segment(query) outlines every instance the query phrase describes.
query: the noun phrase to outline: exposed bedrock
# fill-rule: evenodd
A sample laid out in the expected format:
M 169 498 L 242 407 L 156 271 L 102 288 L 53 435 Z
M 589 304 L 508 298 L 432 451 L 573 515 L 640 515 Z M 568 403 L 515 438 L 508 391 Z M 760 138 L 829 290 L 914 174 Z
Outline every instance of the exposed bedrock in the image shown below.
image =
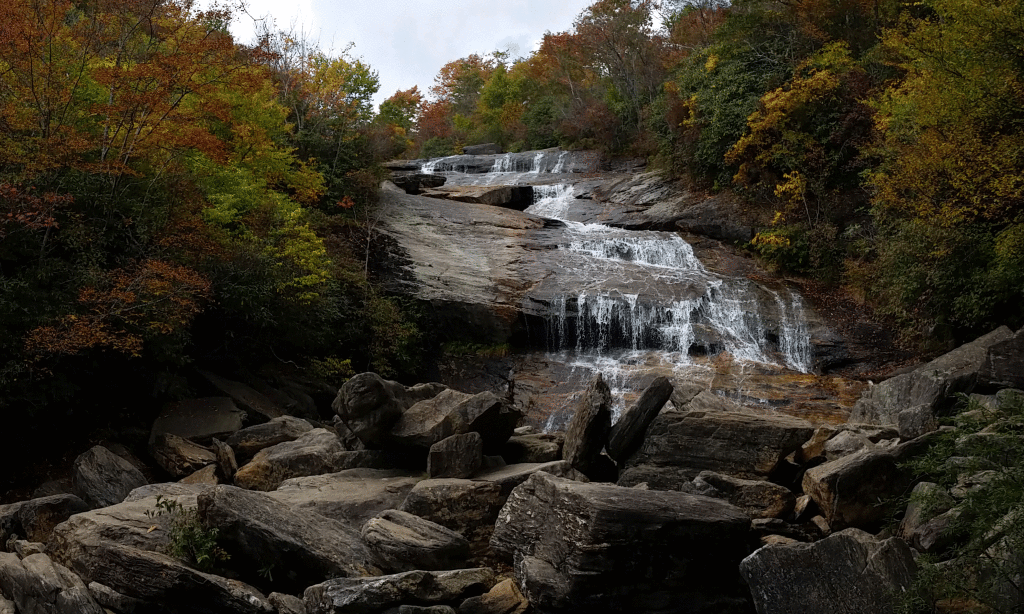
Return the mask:
M 370 260 L 385 281 L 388 290 L 417 298 L 432 306 L 437 329 L 445 336 L 491 344 L 517 342 L 543 347 L 549 340 L 548 322 L 561 317 L 560 343 L 571 346 L 578 335 L 590 334 L 588 320 L 596 307 L 578 297 L 611 297 L 611 317 L 624 320 L 645 313 L 656 319 L 666 316 L 654 306 L 695 304 L 698 311 L 706 298 L 719 292 L 720 276 L 699 269 L 686 277 L 651 275 L 650 268 L 628 260 L 606 259 L 597 270 L 588 255 L 567 248 L 573 240 L 563 223 L 506 208 L 410 195 L 397 191 L 383 191 L 381 215 Z M 759 314 L 759 328 L 766 344 L 779 343 L 784 334 L 788 309 L 779 298 L 785 295 L 750 280 L 740 279 L 735 300 L 747 305 L 745 311 Z M 807 307 L 803 306 L 816 366 L 825 368 L 842 359 L 842 340 Z M 697 324 L 689 351 L 703 354 L 719 352 L 723 346 L 714 327 Z M 664 340 L 648 339 L 628 327 L 614 327 L 606 340 L 612 347 L 655 346 Z

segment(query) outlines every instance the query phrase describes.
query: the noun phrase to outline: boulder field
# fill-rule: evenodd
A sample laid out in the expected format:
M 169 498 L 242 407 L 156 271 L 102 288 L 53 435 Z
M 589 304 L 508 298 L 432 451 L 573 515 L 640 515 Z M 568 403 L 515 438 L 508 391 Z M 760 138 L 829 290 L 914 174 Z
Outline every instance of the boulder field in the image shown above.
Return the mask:
M 917 575 L 916 553 L 943 553 L 966 492 L 982 479 L 968 462 L 972 441 L 961 441 L 962 486 L 949 490 L 915 479 L 905 463 L 934 442 L 953 395 L 969 394 L 986 407 L 1009 395 L 1021 372 L 1021 334 L 1002 328 L 927 364 L 872 386 L 857 403 L 850 423 L 826 425 L 743 407 L 686 383 L 657 378 L 613 425 L 607 384 L 598 376 L 582 394 L 565 433 L 539 433 L 517 425 L 520 415 L 499 391 L 466 394 L 435 383 L 407 386 L 363 372 L 338 389 L 328 421 L 292 416 L 245 385 L 217 378 L 228 396 L 169 406 L 153 425 L 147 461 L 118 446 L 95 447 L 80 456 L 67 480 L 41 488 L 36 498 L 0 506 L 0 611 L 4 614 L 202 614 L 441 613 L 479 614 L 601 612 L 700 613 L 889 613 Z M 903 514 L 889 502 L 914 490 L 941 504 L 922 505 L 916 496 Z M 1024 607 L 1020 592 L 1007 592 L 1008 612 Z M 904 518 L 898 529 L 885 523 L 892 514 Z M 241 400 L 263 411 L 240 410 Z

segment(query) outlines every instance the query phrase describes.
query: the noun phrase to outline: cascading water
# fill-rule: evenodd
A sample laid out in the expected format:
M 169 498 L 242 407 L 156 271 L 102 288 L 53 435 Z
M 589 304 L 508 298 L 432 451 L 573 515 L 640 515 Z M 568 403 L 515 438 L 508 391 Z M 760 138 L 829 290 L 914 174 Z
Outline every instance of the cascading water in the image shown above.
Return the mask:
M 553 297 L 545 324 L 548 349 L 553 359 L 569 364 L 578 387 L 594 372 L 601 372 L 614 391 L 626 389 L 638 364 L 646 368 L 656 361 L 676 374 L 707 370 L 708 356 L 727 355 L 734 364 L 763 364 L 807 373 L 811 366 L 811 348 L 799 296 L 792 292 L 771 290 L 748 280 L 716 276 L 705 269 L 687 242 L 674 233 L 621 230 L 597 224 L 584 224 L 568 219 L 574 195 L 571 185 L 534 186 L 535 203 L 526 212 L 562 221 L 567 225 L 566 241 L 559 249 L 571 253 L 577 276 L 590 280 L 586 288 Z M 652 292 L 623 291 L 623 281 L 657 281 L 640 285 Z M 568 415 L 554 411 L 545 428 L 560 429 Z M 620 402 L 616 409 L 616 417 L 625 404 Z
M 774 406 L 779 397 L 765 398 L 764 379 L 778 376 L 803 378 L 812 368 L 812 349 L 801 296 L 785 288 L 773 289 L 745 278 L 724 276 L 706 270 L 688 243 L 675 233 L 626 230 L 575 221 L 575 188 L 564 181 L 579 181 L 572 173 L 594 170 L 592 159 L 556 150 L 498 155 L 483 165 L 480 156 L 450 156 L 423 165 L 424 172 L 445 173 L 449 184 L 496 185 L 533 185 L 534 203 L 526 212 L 561 222 L 552 232 L 558 247 L 556 274 L 537 281 L 527 298 L 544 317 L 527 320 L 530 337 L 546 347 L 544 352 L 524 356 L 517 374 L 531 381 L 536 413 L 527 420 L 548 430 L 563 430 L 572 414 L 573 396 L 584 390 L 595 373 L 602 373 L 616 400 L 615 419 L 635 395 L 657 375 L 668 375 L 678 382 L 693 381 L 748 405 Z M 464 173 L 471 164 L 476 174 Z

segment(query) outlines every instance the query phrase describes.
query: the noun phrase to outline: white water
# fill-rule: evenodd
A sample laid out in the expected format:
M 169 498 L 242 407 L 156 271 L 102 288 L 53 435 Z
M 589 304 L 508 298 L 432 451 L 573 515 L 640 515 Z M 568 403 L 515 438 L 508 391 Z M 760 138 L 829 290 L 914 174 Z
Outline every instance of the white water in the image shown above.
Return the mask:
M 571 184 L 533 185 L 534 203 L 526 212 L 564 222 L 567 227 L 561 249 L 571 279 L 550 282 L 566 286 L 553 294 L 544 324 L 548 350 L 543 360 L 567 367 L 566 380 L 555 386 L 582 392 L 595 373 L 602 373 L 617 401 L 614 410 L 616 420 L 625 406 L 623 396 L 637 393 L 638 382 L 653 373 L 670 374 L 682 381 L 712 381 L 723 357 L 738 389 L 725 391 L 730 396 L 748 398 L 743 386 L 746 374 L 763 367 L 808 373 L 812 367 L 811 346 L 800 296 L 792 291 L 769 289 L 746 279 L 719 276 L 705 269 L 687 242 L 674 233 L 617 229 L 599 224 L 585 224 L 571 220 L 575 194 Z M 566 152 L 546 152 L 528 156 L 508 154 L 495 157 L 490 172 L 467 175 L 457 155 L 425 163 L 422 172 L 445 174 L 455 184 L 492 185 L 534 184 L 555 179 L 551 175 L 566 172 Z M 558 430 L 567 426 L 568 411 L 552 412 L 545 430 Z
M 811 366 L 811 348 L 800 297 L 791 291 L 775 291 L 741 278 L 722 277 L 706 271 L 687 242 L 671 232 L 628 231 L 597 224 L 585 224 L 568 220 L 574 198 L 571 185 L 534 186 L 535 203 L 526 212 L 562 221 L 567 225 L 566 243 L 559 248 L 571 254 L 571 262 L 582 268 L 575 275 L 589 281 L 584 289 L 559 295 L 552 301 L 546 321 L 549 359 L 566 363 L 581 386 L 595 372 L 602 373 L 615 394 L 627 391 L 637 372 L 656 362 L 660 369 L 691 377 L 695 370 L 708 370 L 706 354 L 727 354 L 735 364 L 767 365 L 807 373 Z M 622 291 L 622 282 L 657 280 L 649 293 Z M 547 429 L 561 429 L 567 416 L 551 414 Z M 762 313 L 766 308 L 775 312 L 768 322 Z M 616 419 L 625 405 L 620 402 L 616 409 Z

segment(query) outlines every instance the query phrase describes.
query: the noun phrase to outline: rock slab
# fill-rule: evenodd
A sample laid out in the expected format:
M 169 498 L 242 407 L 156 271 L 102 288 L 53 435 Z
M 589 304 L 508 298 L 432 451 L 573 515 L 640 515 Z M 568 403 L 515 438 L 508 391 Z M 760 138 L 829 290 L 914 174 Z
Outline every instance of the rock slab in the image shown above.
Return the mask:
M 517 582 L 534 607 L 543 612 L 620 611 L 664 612 L 677 611 L 680 603 L 694 604 L 692 611 L 730 611 L 722 602 L 742 601 L 734 582 L 736 565 L 746 554 L 750 520 L 742 511 L 724 501 L 677 492 L 648 491 L 603 484 L 573 482 L 538 471 L 513 491 L 500 513 L 490 545 L 496 553 L 515 564 Z
M 847 529 L 812 544 L 769 545 L 759 549 L 741 562 L 740 571 L 749 586 L 758 614 L 774 614 L 786 612 L 828 612 L 832 614 L 892 614 L 895 596 L 908 589 L 917 570 L 910 549 L 904 542 L 896 538 L 881 541 L 859 529 Z

